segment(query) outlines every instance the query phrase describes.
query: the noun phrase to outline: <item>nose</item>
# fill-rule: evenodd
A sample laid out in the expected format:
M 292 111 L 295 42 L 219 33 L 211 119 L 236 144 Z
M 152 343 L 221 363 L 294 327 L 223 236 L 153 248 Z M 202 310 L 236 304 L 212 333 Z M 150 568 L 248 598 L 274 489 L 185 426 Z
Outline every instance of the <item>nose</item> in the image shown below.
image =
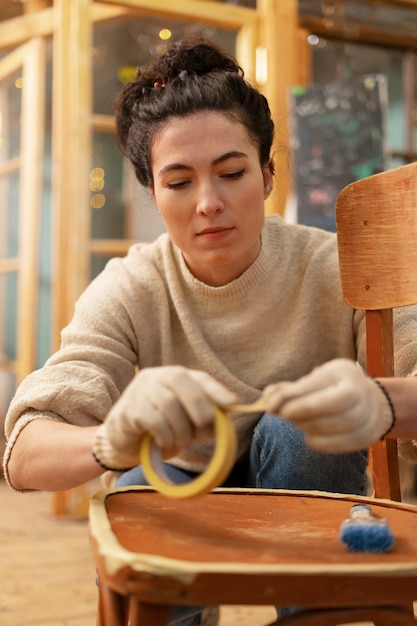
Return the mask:
M 200 187 L 196 209 L 197 213 L 201 215 L 213 215 L 218 212 L 222 212 L 224 209 L 224 204 L 220 196 L 213 185 L 207 184 Z

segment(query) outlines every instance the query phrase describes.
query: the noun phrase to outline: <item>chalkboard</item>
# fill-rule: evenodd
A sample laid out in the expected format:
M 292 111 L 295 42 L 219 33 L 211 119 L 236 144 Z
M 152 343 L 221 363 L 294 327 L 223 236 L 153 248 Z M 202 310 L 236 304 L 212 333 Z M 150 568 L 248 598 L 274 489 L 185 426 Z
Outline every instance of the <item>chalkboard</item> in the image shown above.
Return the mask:
M 335 231 L 335 205 L 338 194 L 347 184 L 386 169 L 385 128 L 387 109 L 387 88 L 385 76 L 374 74 L 348 81 L 327 83 L 323 85 L 302 86 L 290 88 L 291 112 L 291 137 L 298 222 Z

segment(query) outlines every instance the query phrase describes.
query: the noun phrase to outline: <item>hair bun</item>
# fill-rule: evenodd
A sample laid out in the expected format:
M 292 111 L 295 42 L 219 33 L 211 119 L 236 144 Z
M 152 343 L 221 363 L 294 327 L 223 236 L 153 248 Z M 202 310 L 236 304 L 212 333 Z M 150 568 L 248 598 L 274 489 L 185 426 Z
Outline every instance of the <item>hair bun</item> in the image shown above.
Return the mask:
M 179 77 L 185 77 L 188 73 L 202 74 L 214 71 L 225 71 L 237 73 L 243 76 L 243 71 L 232 56 L 222 50 L 215 44 L 204 39 L 193 37 L 184 39 L 168 46 L 165 52 L 160 55 L 147 69 L 146 73 L 146 77 L 151 84 L 158 82 L 167 83 Z

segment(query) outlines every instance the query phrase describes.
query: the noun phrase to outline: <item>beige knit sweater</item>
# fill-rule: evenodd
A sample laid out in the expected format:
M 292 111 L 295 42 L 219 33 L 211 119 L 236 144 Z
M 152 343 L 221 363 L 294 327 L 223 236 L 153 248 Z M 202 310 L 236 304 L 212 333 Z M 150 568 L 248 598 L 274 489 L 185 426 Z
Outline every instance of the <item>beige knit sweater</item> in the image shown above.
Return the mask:
M 179 251 L 165 233 L 152 243 L 134 245 L 126 257 L 111 260 L 105 269 L 91 284 L 77 302 L 73 319 L 62 334 L 62 348 L 47 361 L 44 367 L 30 375 L 20 386 L 11 404 L 6 420 L 7 449 L 5 456 L 5 467 L 17 435 L 27 422 L 38 417 L 45 417 L 79 425 L 95 425 L 101 422 L 139 368 L 176 364 L 207 371 L 236 393 L 241 402 L 253 402 L 267 384 L 283 380 L 293 380 L 307 373 L 315 366 L 336 357 L 346 357 L 364 362 L 364 317 L 362 312 L 354 311 L 343 302 L 339 281 L 336 235 L 315 228 L 287 224 L 278 216 L 266 218 L 263 231 L 261 252 L 250 268 L 237 279 L 222 287 L 211 287 L 197 280 L 188 270 Z M 417 368 L 417 308 L 399 310 L 396 315 L 397 337 L 397 375 L 406 375 Z M 199 471 L 204 469 L 212 452 L 212 443 L 198 442 L 171 461 L 178 466 Z M 258 415 L 235 417 L 239 443 L 239 459 L 247 452 Z

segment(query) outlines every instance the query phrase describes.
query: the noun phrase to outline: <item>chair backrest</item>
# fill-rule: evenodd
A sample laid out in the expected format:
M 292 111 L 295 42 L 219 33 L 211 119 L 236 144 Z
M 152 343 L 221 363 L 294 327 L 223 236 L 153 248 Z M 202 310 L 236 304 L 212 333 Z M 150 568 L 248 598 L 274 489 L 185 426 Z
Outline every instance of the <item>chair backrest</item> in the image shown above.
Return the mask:
M 394 376 L 393 335 L 393 308 L 417 304 L 417 162 L 368 177 L 350 184 L 340 192 L 336 205 L 336 228 L 338 240 L 341 281 L 344 299 L 352 307 L 366 311 L 367 372 L 374 377 Z M 370 459 L 376 497 L 401 500 L 396 440 L 387 440 L 373 445 L 370 451 Z

